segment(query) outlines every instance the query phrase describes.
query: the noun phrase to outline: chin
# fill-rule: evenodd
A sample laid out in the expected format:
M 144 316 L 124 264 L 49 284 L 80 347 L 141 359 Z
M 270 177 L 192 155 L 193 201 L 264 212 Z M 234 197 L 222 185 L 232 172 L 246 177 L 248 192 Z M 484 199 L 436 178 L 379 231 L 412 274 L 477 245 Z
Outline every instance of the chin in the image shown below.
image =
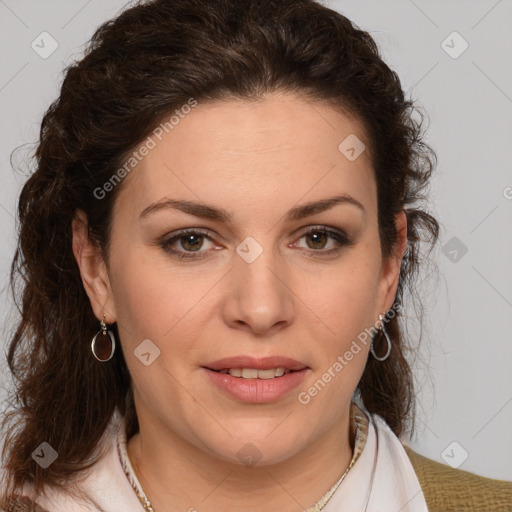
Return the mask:
M 281 463 L 296 454 L 306 442 L 298 433 L 283 430 L 280 435 L 265 427 L 256 432 L 254 422 L 245 432 L 242 426 L 238 428 L 236 436 L 231 437 L 228 433 L 222 439 L 202 439 L 202 450 L 206 447 L 211 454 L 224 461 L 233 464 L 245 466 L 270 466 Z M 275 430 L 275 421 L 273 428 Z

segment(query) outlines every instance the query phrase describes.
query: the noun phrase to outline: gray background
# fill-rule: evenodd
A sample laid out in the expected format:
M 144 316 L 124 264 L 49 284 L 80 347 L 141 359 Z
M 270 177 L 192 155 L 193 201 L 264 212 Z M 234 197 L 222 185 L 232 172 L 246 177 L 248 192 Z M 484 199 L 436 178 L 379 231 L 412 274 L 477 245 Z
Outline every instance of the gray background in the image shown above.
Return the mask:
M 426 308 L 426 323 L 419 351 L 413 361 L 418 388 L 418 414 L 416 434 L 409 444 L 430 458 L 490 477 L 512 480 L 512 346 L 510 332 L 512 313 L 512 272 L 509 264 L 512 245 L 512 175 L 510 164 L 512 133 L 511 0 L 487 1 L 352 0 L 324 2 L 370 32 L 380 46 L 385 60 L 400 75 L 404 89 L 430 115 L 429 140 L 439 155 L 439 163 L 432 187 L 430 208 L 443 225 L 439 247 L 432 257 L 439 267 L 439 277 L 425 271 L 419 290 Z M 7 277 L 14 248 L 16 199 L 25 176 L 11 171 L 10 152 L 21 144 L 37 142 L 41 116 L 58 94 L 64 66 L 79 57 L 95 28 L 129 4 L 120 0 L 54 1 L 0 0 L 0 41 L 3 61 L 0 70 L 0 174 L 0 230 L 3 243 L 0 250 L 2 347 L 6 346 L 8 334 L 16 318 L 7 286 Z M 44 60 L 30 45 L 45 30 L 59 43 L 55 52 Z M 414 333 L 414 310 L 408 312 Z M 5 373 L 4 349 L 0 360 Z M 469 47 L 459 56 L 466 40 Z M 3 375 L 4 388 L 9 380 Z M 13 163 L 18 164 L 23 151 Z

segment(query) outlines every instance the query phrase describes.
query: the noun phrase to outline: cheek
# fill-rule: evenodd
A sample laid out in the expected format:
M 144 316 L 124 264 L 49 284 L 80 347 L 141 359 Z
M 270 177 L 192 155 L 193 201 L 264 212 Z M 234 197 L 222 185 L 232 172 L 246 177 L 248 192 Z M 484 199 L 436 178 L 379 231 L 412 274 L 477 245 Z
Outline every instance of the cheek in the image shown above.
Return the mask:
M 174 270 L 172 276 L 168 267 L 164 268 L 135 250 L 126 251 L 123 258 L 119 258 L 112 276 L 112 288 L 115 304 L 118 328 L 125 358 L 132 380 L 133 387 L 144 403 L 153 405 L 163 410 L 173 405 L 178 406 L 180 393 L 164 394 L 155 393 L 155 389 L 167 389 L 175 385 L 176 379 L 181 380 L 188 369 L 183 363 L 196 356 L 196 349 L 191 342 L 193 337 L 187 326 L 193 317 L 194 307 L 202 296 L 207 292 L 208 284 L 197 280 L 186 279 Z M 141 354 L 149 352 L 147 367 Z M 145 347 L 143 352 L 139 347 Z
M 301 389 L 298 398 L 299 404 L 305 404 L 326 417 L 336 417 L 346 407 L 354 392 L 365 368 L 371 340 L 371 333 L 369 329 L 375 322 L 374 314 L 376 301 L 376 270 L 370 259 L 365 262 L 364 257 L 354 258 L 355 263 L 337 272 L 337 282 L 324 283 L 322 287 L 314 288 L 313 307 L 317 308 L 318 314 L 322 321 L 317 323 L 318 334 L 310 332 L 310 338 L 315 340 L 317 348 L 314 354 L 316 364 L 310 379 Z
M 125 331 L 125 336 L 131 343 L 147 338 L 158 340 L 164 339 L 184 317 L 188 311 L 192 310 L 211 285 L 211 277 L 206 279 L 192 279 L 189 272 L 180 273 L 170 266 L 162 265 L 156 257 L 152 260 L 139 251 L 126 251 L 124 258 L 119 258 L 113 275 L 112 286 L 118 323 L 121 329 Z
M 331 317 L 335 319 L 339 326 L 361 323 L 363 327 L 368 320 L 373 321 L 373 317 L 379 283 L 380 264 L 375 255 L 364 247 L 352 251 L 348 256 L 331 275 L 328 279 L 323 280 L 322 286 L 318 286 L 314 288 L 316 300 L 324 305 Z
M 343 372 L 334 372 L 338 375 L 343 374 L 343 379 L 358 379 L 364 367 L 371 339 L 367 331 L 376 323 L 375 313 L 377 301 L 378 279 L 380 267 L 379 262 L 374 253 L 367 250 L 354 250 L 332 276 L 330 280 L 324 279 L 321 283 L 314 286 L 310 283 L 311 308 L 321 321 L 317 323 L 318 329 L 325 333 L 316 338 L 323 348 L 322 353 L 320 371 L 330 368 L 338 360 L 338 356 L 342 356 Z

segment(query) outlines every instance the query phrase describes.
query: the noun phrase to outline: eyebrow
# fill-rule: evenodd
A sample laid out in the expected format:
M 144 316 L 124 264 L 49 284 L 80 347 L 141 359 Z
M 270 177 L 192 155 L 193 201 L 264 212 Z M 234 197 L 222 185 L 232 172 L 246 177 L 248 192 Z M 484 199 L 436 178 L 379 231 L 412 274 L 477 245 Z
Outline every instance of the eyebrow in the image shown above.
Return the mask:
M 232 223 L 233 219 L 233 215 L 224 209 L 211 206 L 204 203 L 186 200 L 181 200 L 165 198 L 151 204 L 143 210 L 139 216 L 139 221 L 152 213 L 166 209 L 174 209 L 179 210 L 194 216 L 227 224 Z M 325 211 L 339 204 L 345 204 L 355 206 L 365 213 L 365 209 L 359 201 L 347 194 L 343 194 L 311 202 L 290 209 L 286 215 L 286 220 L 291 221 L 299 220 L 306 217 Z

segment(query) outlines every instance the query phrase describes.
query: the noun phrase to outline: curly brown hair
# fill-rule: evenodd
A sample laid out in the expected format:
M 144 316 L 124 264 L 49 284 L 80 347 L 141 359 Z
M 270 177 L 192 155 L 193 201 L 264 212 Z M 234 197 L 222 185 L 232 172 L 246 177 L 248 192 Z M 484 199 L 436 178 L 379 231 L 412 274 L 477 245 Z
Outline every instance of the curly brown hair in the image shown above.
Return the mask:
M 171 112 L 193 98 L 200 102 L 230 99 L 257 99 L 272 91 L 289 91 L 326 103 L 361 120 L 367 130 L 378 193 L 378 221 L 383 257 L 392 255 L 397 239 L 394 217 L 400 210 L 406 212 L 408 247 L 404 255 L 395 303 L 401 303 L 407 288 L 415 296 L 414 284 L 422 257 L 421 242 L 427 242 L 431 250 L 438 238 L 439 223 L 420 207 L 437 157 L 424 141 L 423 114 L 403 92 L 398 75 L 383 62 L 374 39 L 341 14 L 312 0 L 152 0 L 138 3 L 96 29 L 82 59 L 66 67 L 60 94 L 43 116 L 35 158 L 38 165 L 21 190 L 17 212 L 19 219 L 18 242 L 11 269 L 10 284 L 21 314 L 8 348 L 7 360 L 17 386 L 3 425 L 6 434 L 3 455 L 11 490 L 31 482 L 38 493 L 45 485 L 62 487 L 71 476 L 95 463 L 94 450 L 116 408 L 126 417 L 128 437 L 138 430 L 128 370 L 121 350 L 105 365 L 91 357 L 90 342 L 98 327 L 72 251 L 72 221 L 78 208 L 87 213 L 89 236 L 100 248 L 108 262 L 112 209 L 122 184 L 101 199 L 93 192 L 107 182 L 135 148 Z M 370 356 L 357 389 L 368 411 L 381 415 L 396 435 L 401 435 L 414 416 L 413 380 L 406 356 L 407 345 L 398 312 L 386 325 L 393 343 L 390 357 L 381 363 Z M 31 458 L 32 451 L 44 440 L 60 454 L 55 462 L 43 471 Z M 23 280 L 19 296 L 15 291 L 18 279 Z

